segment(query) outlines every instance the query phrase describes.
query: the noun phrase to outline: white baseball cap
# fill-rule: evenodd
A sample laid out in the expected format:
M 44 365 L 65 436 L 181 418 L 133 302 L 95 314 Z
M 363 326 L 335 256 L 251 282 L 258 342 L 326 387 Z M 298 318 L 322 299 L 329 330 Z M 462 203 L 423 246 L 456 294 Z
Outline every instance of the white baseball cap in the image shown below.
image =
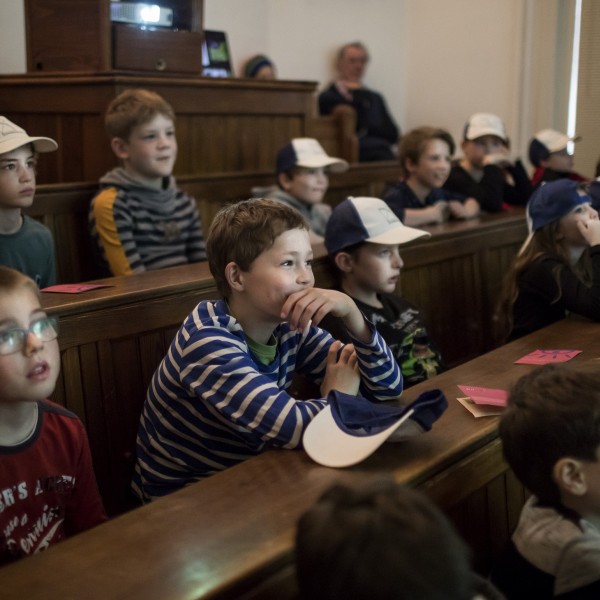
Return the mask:
M 46 137 L 32 137 L 27 134 L 25 130 L 13 123 L 4 116 L 0 116 L 0 154 L 6 153 L 28 144 L 32 144 L 36 152 L 48 152 L 57 150 L 58 145 L 53 139 Z
M 507 138 L 504 123 L 497 115 L 489 113 L 474 113 L 468 120 L 465 126 L 464 135 L 464 140 L 473 140 L 486 135 L 492 135 L 497 137 L 506 142 Z
M 342 172 L 348 169 L 349 165 L 345 160 L 327 155 L 325 151 L 317 140 L 312 138 L 295 138 L 278 152 L 276 162 L 276 173 L 282 173 L 296 166 L 307 168 L 321 168 L 328 167 L 331 172 Z

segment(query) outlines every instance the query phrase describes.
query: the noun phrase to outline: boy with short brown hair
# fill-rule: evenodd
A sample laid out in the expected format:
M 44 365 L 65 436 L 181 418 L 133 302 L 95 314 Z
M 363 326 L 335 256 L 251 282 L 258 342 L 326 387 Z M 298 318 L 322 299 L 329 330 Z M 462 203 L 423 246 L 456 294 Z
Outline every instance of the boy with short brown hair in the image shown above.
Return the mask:
M 506 460 L 523 485 L 533 494 L 524 507 L 509 550 L 495 568 L 492 579 L 508 598 L 559 598 L 580 600 L 600 597 L 600 372 L 597 365 L 590 364 L 585 366 L 545 365 L 524 376 L 516 383 L 509 396 L 508 405 L 501 419 L 499 431 Z
M 144 501 L 156 498 L 250 458 L 269 446 L 299 448 L 304 430 L 312 418 L 327 404 L 327 396 L 334 390 L 349 394 L 361 394 L 376 402 L 396 398 L 402 393 L 402 376 L 386 344 L 348 296 L 333 290 L 313 288 L 312 253 L 306 222 L 296 210 L 276 201 L 256 198 L 223 208 L 213 220 L 207 242 L 208 261 L 222 299 L 200 302 L 185 320 L 149 386 L 137 440 L 137 461 L 133 489 Z M 288 391 L 295 372 L 304 374 L 320 386 L 321 397 L 310 400 L 295 400 Z M 327 313 L 341 318 L 353 342 L 344 346 L 316 326 Z
M 100 181 L 100 192 L 92 201 L 89 214 L 91 234 L 99 249 L 101 268 L 115 275 L 126 275 L 204 260 L 206 256 L 199 212 L 195 200 L 177 188 L 172 172 L 177 154 L 173 109 L 161 96 L 149 90 L 129 89 L 117 96 L 108 107 L 105 119 L 106 128 L 111 140 L 111 148 L 123 165 L 108 172 Z
M 399 147 L 399 159 L 402 179 L 389 187 L 383 198 L 400 220 L 410 226 L 442 223 L 450 218 L 465 219 L 477 216 L 480 211 L 478 202 L 473 198 L 468 198 L 462 194 L 446 190 L 442 188 L 450 172 L 451 160 L 455 150 L 454 140 L 448 132 L 442 129 L 431 127 L 420 127 L 410 131 L 401 139 Z
M 56 319 L 46 315 L 40 305 L 38 289 L 31 279 L 12 269 L 0 265 L 0 565 L 41 551 L 67 537 L 95 526 L 106 519 L 94 476 L 86 433 L 81 422 L 73 413 L 47 400 L 54 389 L 60 366 Z

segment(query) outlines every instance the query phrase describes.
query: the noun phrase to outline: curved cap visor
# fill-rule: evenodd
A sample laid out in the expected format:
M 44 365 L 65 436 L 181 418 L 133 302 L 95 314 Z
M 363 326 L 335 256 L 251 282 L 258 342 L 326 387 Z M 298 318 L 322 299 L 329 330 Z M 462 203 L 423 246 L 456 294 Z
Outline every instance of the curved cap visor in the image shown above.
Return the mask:
M 58 145 L 53 139 L 46 137 L 33 137 L 28 135 L 25 130 L 8 120 L 6 117 L 0 116 L 0 155 L 11 151 L 31 143 L 35 150 L 40 153 L 53 151 L 57 150 Z
M 332 408 L 329 404 L 312 420 L 306 429 L 303 440 L 304 450 L 316 462 L 324 466 L 337 468 L 351 466 L 360 462 L 369 456 L 386 441 L 388 437 L 413 414 L 414 410 L 410 410 L 402 417 L 391 425 L 376 434 L 370 435 L 354 435 L 338 427 L 332 412 Z
M 331 392 L 328 397 L 329 403 L 309 424 L 304 432 L 303 443 L 305 451 L 315 462 L 328 467 L 345 467 L 357 464 L 369 456 L 387 440 L 401 441 L 415 434 L 430 430 L 433 424 L 447 408 L 447 401 L 441 390 L 434 389 L 423 392 L 416 400 L 405 406 L 394 406 L 370 401 L 360 396 L 354 396 L 335 391 Z

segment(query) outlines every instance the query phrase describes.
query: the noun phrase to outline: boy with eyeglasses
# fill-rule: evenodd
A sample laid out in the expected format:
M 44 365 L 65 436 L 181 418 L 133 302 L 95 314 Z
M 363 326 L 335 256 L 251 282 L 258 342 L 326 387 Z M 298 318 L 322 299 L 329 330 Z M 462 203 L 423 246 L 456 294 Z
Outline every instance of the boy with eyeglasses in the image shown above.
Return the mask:
M 94 476 L 87 437 L 81 421 L 70 412 L 46 399 L 54 390 L 60 366 L 56 319 L 46 315 L 40 304 L 38 289 L 33 280 L 8 267 L 0 267 L 0 565 L 40 552 L 67 537 L 90 528 L 107 520 Z

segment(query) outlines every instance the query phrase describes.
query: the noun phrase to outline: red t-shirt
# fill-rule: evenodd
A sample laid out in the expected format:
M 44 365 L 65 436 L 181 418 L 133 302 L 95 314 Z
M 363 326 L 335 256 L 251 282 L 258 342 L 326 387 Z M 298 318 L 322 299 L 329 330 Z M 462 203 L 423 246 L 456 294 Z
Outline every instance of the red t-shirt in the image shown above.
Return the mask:
M 93 471 L 89 446 L 84 427 L 77 416 L 60 406 L 49 401 L 38 402 L 38 419 L 34 432 L 26 441 L 15 446 L 0 446 L 0 565 L 39 552 L 69 536 L 90 528 L 106 520 L 106 516 Z

